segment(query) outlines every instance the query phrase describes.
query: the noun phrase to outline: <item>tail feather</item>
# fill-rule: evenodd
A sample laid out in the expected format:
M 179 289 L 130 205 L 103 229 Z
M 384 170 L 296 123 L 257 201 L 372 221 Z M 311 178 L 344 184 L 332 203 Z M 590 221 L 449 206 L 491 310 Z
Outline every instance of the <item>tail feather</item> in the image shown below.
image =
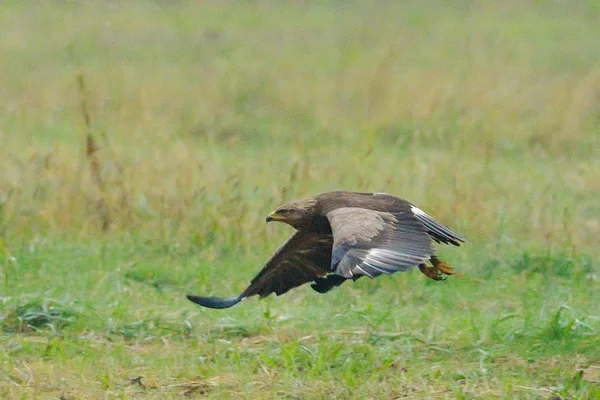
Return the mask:
M 244 297 L 236 297 L 224 298 L 216 297 L 205 297 L 190 295 L 186 295 L 187 299 L 201 306 L 209 308 L 218 309 L 224 309 L 229 308 L 239 303 Z

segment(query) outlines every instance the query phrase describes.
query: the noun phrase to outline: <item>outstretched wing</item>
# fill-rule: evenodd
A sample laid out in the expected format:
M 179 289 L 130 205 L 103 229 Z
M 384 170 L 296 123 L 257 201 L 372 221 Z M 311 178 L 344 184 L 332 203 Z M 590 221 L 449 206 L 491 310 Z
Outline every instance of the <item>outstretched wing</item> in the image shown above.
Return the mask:
M 460 243 L 466 243 L 466 239 L 461 236 L 446 226 L 437 221 L 416 206 L 411 206 L 410 210 L 417 220 L 422 223 L 430 237 L 434 240 L 439 243 L 441 242 L 445 244 L 452 244 L 456 246 L 460 246 Z
M 432 241 L 427 229 L 411 210 L 397 213 L 384 212 L 352 207 L 346 207 L 333 210 L 326 214 L 332 229 L 334 240 L 331 268 L 335 273 L 346 278 L 354 278 L 363 275 L 373 278 L 381 274 L 389 274 L 399 271 L 404 271 L 413 266 L 417 266 L 430 258 L 435 252 Z
M 202 306 L 212 308 L 228 308 L 240 302 L 243 298 L 255 295 L 265 297 L 272 293 L 280 295 L 295 287 L 315 280 L 330 273 L 333 238 L 331 234 L 321 234 L 298 231 L 287 240 L 274 254 L 267 262 L 263 268 L 250 284 L 239 296 L 228 298 L 204 297 L 188 295 L 188 299 Z

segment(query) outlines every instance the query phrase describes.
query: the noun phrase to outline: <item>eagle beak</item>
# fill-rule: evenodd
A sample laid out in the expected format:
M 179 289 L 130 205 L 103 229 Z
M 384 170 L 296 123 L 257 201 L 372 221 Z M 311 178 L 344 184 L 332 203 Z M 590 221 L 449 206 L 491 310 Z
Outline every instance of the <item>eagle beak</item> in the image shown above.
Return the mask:
M 276 215 L 274 210 L 273 212 L 272 212 L 266 217 L 266 221 L 267 223 L 272 221 L 276 220 Z

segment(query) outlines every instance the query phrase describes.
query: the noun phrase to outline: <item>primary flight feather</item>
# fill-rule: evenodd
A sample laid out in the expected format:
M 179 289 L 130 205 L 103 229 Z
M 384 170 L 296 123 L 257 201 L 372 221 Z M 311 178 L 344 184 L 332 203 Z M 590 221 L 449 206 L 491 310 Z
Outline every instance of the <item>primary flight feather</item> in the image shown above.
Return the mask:
M 238 296 L 227 298 L 187 295 L 188 299 L 202 306 L 217 309 L 228 308 L 253 295 L 264 297 L 272 293 L 280 295 L 293 288 L 312 281 L 311 287 L 320 293 L 325 293 L 349 279 L 355 280 L 363 276 L 374 278 L 382 274 L 390 274 L 417 266 L 428 278 L 441 281 L 443 275 L 454 275 L 454 268 L 437 258 L 433 242 L 458 246 L 466 241 L 463 237 L 437 221 L 410 202 L 388 194 L 335 191 L 320 194 L 310 199 L 295 201 L 280 206 L 266 218 L 266 222 L 275 221 L 287 223 L 297 230 L 272 256 L 246 289 Z M 429 262 L 433 265 L 429 268 L 424 262 Z

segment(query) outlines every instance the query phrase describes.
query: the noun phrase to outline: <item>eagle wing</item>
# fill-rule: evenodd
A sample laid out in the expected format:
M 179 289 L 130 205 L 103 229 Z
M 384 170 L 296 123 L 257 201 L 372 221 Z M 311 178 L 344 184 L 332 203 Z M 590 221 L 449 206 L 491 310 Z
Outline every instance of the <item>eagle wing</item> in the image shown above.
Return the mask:
M 419 222 L 424 226 L 428 235 L 438 243 L 451 244 L 456 246 L 460 246 L 460 243 L 467 243 L 466 239 L 446 226 L 437 221 L 432 217 L 425 213 L 425 212 L 414 205 L 410 207 L 410 211 Z
M 388 212 L 371 210 L 357 207 L 343 207 L 332 210 L 326 214 L 332 229 L 334 241 L 332 252 L 331 269 L 338 275 L 348 278 L 357 278 L 364 275 L 373 278 L 382 274 L 391 274 L 397 271 L 403 271 L 423 263 L 435 254 L 432 240 L 456 244 L 464 239 L 414 206 L 402 212 Z
M 297 231 L 277 250 L 250 284 L 239 296 L 230 298 L 204 297 L 188 295 L 188 299 L 202 306 L 212 308 L 228 308 L 238 303 L 246 297 L 257 295 L 264 297 L 272 293 L 280 295 L 295 287 L 315 280 L 330 273 L 333 238 L 331 234 L 327 233 L 320 234 L 312 232 Z

